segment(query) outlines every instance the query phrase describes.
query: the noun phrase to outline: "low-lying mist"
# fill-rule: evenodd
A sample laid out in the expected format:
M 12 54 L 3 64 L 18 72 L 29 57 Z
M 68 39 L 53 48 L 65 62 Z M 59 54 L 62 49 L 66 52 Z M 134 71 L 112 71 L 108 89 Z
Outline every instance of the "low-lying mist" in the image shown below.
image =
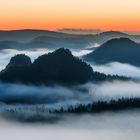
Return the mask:
M 136 98 L 140 97 L 140 83 L 138 82 L 124 81 L 113 81 L 111 82 L 106 82 L 95 84 L 97 83 L 88 83 L 84 85 L 80 85 L 69 87 L 64 87 L 56 85 L 57 86 L 34 86 L 30 85 L 14 84 L 5 84 L 1 83 L 0 86 L 0 101 L 4 103 L 8 103 L 13 104 L 17 103 L 20 104 L 49 104 L 57 106 L 58 105 L 63 107 L 71 105 L 81 104 L 85 104 L 100 101 L 104 101 L 117 100 L 123 98 Z
M 81 57 L 87 54 L 92 52 L 92 50 L 88 49 L 81 50 L 77 49 L 73 50 L 75 49 L 73 49 L 71 50 L 73 55 L 79 57 Z
M 140 110 L 135 110 L 131 111 L 127 110 L 129 111 L 111 112 L 107 112 L 96 114 L 71 115 L 70 114 L 63 116 L 61 116 L 63 119 L 56 123 L 47 124 L 43 123 L 36 123 L 38 124 L 30 123 L 21 123 L 23 124 L 12 122 L 6 121 L 1 118 L 0 121 L 1 126 L 0 127 L 0 138 L 6 140 L 12 140 L 10 139 L 18 140 L 19 138 L 22 140 L 28 140 L 32 139 L 37 140 L 39 139 L 44 140 L 48 139 L 49 140 L 54 140 L 58 139 L 65 140 L 72 140 L 70 139 L 78 140 L 76 139 L 85 140 L 113 140 L 111 139 L 118 140 L 126 140 L 124 139 L 131 140 L 139 140 L 140 136 L 139 129 L 140 131 L 140 125 L 139 127 L 140 120 L 139 116 L 140 114 Z
M 140 79 L 140 68 L 138 67 L 133 66 L 128 64 L 116 62 L 111 62 L 113 63 L 109 63 L 104 65 L 99 65 L 91 64 L 91 67 L 92 65 L 94 71 L 96 71 L 107 74 L 115 75 L 118 74 L 116 75 L 131 77 L 136 79 Z
M 59 86 L 57 85 L 52 87 L 50 86 L 36 86 L 30 85 L 14 84 L 10 84 L 0 83 L 0 116 L 4 116 L 4 119 L 20 121 L 25 122 L 45 122 L 54 123 L 63 119 L 62 115 L 53 115 L 49 113 L 50 111 L 59 110 L 62 108 L 65 110 L 72 106 L 74 108 L 78 106 L 79 105 L 85 105 L 95 103 L 100 101 L 111 102 L 109 101 L 114 100 L 118 101 L 120 99 L 136 98 L 140 98 L 140 83 L 138 82 L 117 81 L 114 81 L 110 82 L 104 82 L 99 84 L 93 83 L 88 83 L 84 85 L 79 85 L 71 87 L 65 87 Z

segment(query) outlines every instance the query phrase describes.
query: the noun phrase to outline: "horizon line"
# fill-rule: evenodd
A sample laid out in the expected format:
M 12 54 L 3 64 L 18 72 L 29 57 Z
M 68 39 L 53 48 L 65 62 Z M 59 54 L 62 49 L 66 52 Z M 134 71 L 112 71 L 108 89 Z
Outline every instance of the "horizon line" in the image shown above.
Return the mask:
M 138 31 L 132 30 L 110 30 L 112 29 L 108 30 L 106 30 L 91 28 L 86 29 L 88 28 L 67 28 L 53 29 L 55 30 L 51 29 L 47 29 L 33 28 L 18 28 L 16 29 L 0 29 L 0 32 L 5 31 L 5 32 L 8 31 L 6 32 L 15 31 L 48 31 L 57 32 L 61 32 L 61 30 L 74 30 L 72 31 L 76 30 L 74 31 L 78 30 L 81 31 L 79 30 L 84 31 L 84 30 L 87 31 L 92 31 L 96 30 L 94 31 L 99 30 L 99 33 L 102 32 L 100 33 L 105 32 L 110 32 L 108 31 L 116 32 L 129 33 L 133 33 L 140 34 L 140 33 L 139 29 Z M 63 34 L 63 31 L 62 32 Z

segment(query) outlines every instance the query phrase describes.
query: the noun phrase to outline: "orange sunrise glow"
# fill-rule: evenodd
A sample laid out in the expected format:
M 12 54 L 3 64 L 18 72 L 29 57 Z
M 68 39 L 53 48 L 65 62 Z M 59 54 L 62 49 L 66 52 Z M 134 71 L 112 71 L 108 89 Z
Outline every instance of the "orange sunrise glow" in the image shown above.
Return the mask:
M 140 31 L 140 0 L 0 0 L 0 30 L 23 29 L 45 29 L 54 30 L 64 28 L 76 28 L 91 29 L 114 30 Z

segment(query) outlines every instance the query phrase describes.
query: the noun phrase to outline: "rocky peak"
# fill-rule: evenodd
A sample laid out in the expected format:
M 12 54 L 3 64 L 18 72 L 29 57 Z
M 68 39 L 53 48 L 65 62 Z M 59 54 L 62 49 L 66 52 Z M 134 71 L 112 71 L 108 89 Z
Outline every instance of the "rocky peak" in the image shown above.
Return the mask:
M 12 57 L 9 63 L 6 67 L 7 68 L 14 66 L 22 67 L 23 66 L 28 66 L 32 64 L 30 57 L 24 54 L 17 54 L 19 55 L 14 55 L 16 56 Z

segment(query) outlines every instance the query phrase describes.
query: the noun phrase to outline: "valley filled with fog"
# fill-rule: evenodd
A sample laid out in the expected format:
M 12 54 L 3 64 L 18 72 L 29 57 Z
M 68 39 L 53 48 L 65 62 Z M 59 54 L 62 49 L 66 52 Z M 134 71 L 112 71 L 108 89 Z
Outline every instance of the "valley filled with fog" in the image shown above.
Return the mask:
M 67 139 L 82 140 L 113 140 L 111 139 L 118 140 L 139 140 L 140 122 L 140 70 L 138 48 L 139 48 L 140 36 L 138 35 L 131 35 L 124 33 L 110 31 L 92 35 L 82 34 L 84 35 L 67 34 L 60 31 L 58 32 L 35 30 L 20 30 L 18 31 L 14 31 L 0 32 L 0 105 L 0 138 L 4 140 L 32 139 L 35 140 L 41 139 L 42 140 L 54 140 L 59 139 L 63 140 Z M 132 53 L 132 57 L 128 54 Z
M 116 62 L 112 62 L 112 63 L 101 65 L 90 63 L 94 71 L 96 71 L 107 74 L 125 76 L 130 77 L 136 79 L 136 81 L 120 81 L 118 80 L 99 83 L 87 83 L 83 85 L 75 86 L 71 88 L 56 85 L 52 87 L 41 86 L 37 87 L 32 85 L 24 85 L 20 83 L 19 84 L 1 83 L 0 86 L 0 99 L 1 103 L 0 112 L 1 115 L 0 120 L 1 127 L 0 128 L 0 135 L 1 139 L 11 140 L 11 135 L 14 140 L 21 139 L 31 139 L 31 138 L 35 140 L 40 139 L 44 140 L 46 139 L 53 140 L 60 139 L 64 140 L 79 139 L 83 140 L 87 139 L 90 140 L 94 139 L 103 140 L 111 140 L 112 138 L 115 140 L 125 140 L 123 139 L 131 140 L 133 139 L 138 140 L 140 136 L 139 132 L 140 128 L 138 124 L 140 123 L 140 109 L 131 109 L 119 111 L 105 111 L 98 113 L 75 114 L 55 114 L 51 115 L 47 112 L 42 111 L 42 108 L 46 110 L 51 110 L 58 109 L 58 111 L 62 107 L 66 109 L 72 106 L 77 106 L 80 104 L 87 104 L 100 101 L 106 101 L 117 100 L 123 98 L 140 98 L 140 68 L 127 64 Z M 25 54 L 31 57 L 31 60 L 34 61 L 38 56 L 54 51 L 49 49 L 39 49 L 27 51 L 23 51 L 8 49 L 1 51 L 0 56 L 0 70 L 4 69 L 9 62 L 11 57 L 17 54 Z M 87 49 L 79 50 L 80 49 L 74 50 L 72 48 L 72 54 L 78 57 L 82 58 L 82 56 L 87 54 L 92 51 Z M 18 102 L 15 104 L 7 104 L 4 102 Z
M 140 0 L 0 0 L 0 140 L 140 140 Z

